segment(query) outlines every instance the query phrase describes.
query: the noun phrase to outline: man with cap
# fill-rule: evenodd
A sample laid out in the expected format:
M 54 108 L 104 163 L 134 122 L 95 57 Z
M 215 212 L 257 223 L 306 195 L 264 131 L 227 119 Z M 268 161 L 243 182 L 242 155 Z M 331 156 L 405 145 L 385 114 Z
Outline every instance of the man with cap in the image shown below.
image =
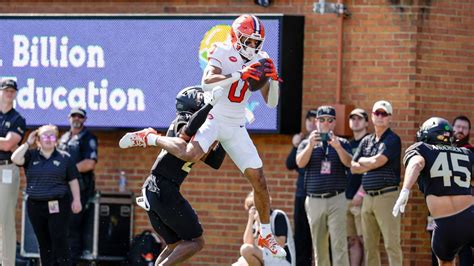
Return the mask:
M 459 147 L 463 147 L 468 149 L 474 152 L 474 146 L 470 144 L 469 140 L 470 138 L 471 123 L 469 118 L 464 115 L 460 115 L 455 117 L 452 123 L 452 125 L 454 132 L 454 146 Z M 464 266 L 468 265 L 470 266 L 474 264 L 474 260 L 472 251 L 470 245 L 465 245 L 459 252 L 459 262 L 460 266 Z M 474 195 L 474 189 L 473 185 L 474 183 L 474 179 L 471 179 L 471 194 Z
M 347 204 L 344 191 L 347 185 L 347 171 L 351 164 L 351 149 L 348 141 L 333 134 L 336 124 L 336 112 L 333 106 L 322 106 L 317 109 L 316 129 L 310 133 L 309 137 L 301 142 L 298 148 L 296 159 L 298 167 L 305 168 L 305 187 L 306 195 L 305 206 L 312 237 L 314 253 L 317 266 L 331 266 L 328 244 L 330 235 L 331 249 L 333 257 L 332 261 L 333 265 L 344 266 L 349 264 L 347 248 L 346 220 Z
M 362 219 L 362 230 L 364 243 L 365 257 L 367 265 L 381 265 L 379 247 L 380 233 L 382 233 L 385 247 L 388 257 L 390 266 L 401 266 L 403 261 L 400 240 L 400 217 L 393 217 L 390 210 L 397 200 L 400 180 L 400 167 L 401 145 L 400 137 L 390 129 L 390 124 L 393 112 L 392 106 L 389 102 L 382 100 L 375 103 L 372 110 L 372 121 L 374 125 L 375 132 L 363 138 L 353 158 L 351 170 L 352 174 L 363 174 L 362 179 L 362 188 L 358 189 L 362 196 L 364 190 L 366 193 L 363 198 L 361 217 Z
M 308 134 L 316 129 L 316 125 L 315 121 L 317 114 L 317 110 L 312 109 L 307 112 L 305 122 L 305 131 L 294 135 L 292 139 L 292 149 L 286 160 L 286 165 L 289 170 L 294 170 L 298 172 L 298 178 L 296 184 L 296 190 L 294 204 L 294 226 L 295 230 L 294 234 L 294 238 L 296 254 L 296 265 L 307 266 L 312 266 L 312 246 L 311 235 L 304 204 L 306 197 L 304 186 L 304 168 L 299 168 L 296 162 L 296 157 L 297 149 L 302 140 L 307 138 Z
M 350 265 L 363 265 L 363 252 L 364 254 L 363 245 L 361 219 L 361 213 L 362 199 L 365 194 L 364 190 L 358 191 L 361 185 L 362 174 L 353 174 L 349 172 L 348 175 L 348 185 L 346 189 L 346 198 L 348 199 L 347 224 L 347 233 L 349 248 L 349 253 Z M 354 155 L 361 141 L 368 133 L 368 115 L 364 109 L 356 108 L 349 114 L 349 126 L 353 133 L 354 137 L 349 143 L 350 143 L 352 154 Z
M 15 265 L 16 249 L 16 231 L 15 220 L 16 206 L 19 189 L 19 169 L 11 160 L 12 152 L 17 148 L 25 133 L 26 127 L 25 119 L 13 108 L 13 103 L 17 94 L 18 89 L 17 84 L 13 79 L 2 80 L 0 92 L 0 180 L 0 235 L 1 251 L 0 264 L 4 266 L 11 266 Z
M 69 235 L 72 259 L 76 260 L 82 255 L 83 247 L 83 231 L 86 220 L 85 214 L 89 208 L 89 203 L 93 196 L 95 191 L 94 169 L 98 160 L 98 142 L 96 137 L 83 125 L 87 119 L 87 114 L 85 110 L 81 108 L 72 108 L 69 115 L 70 130 L 61 136 L 59 143 L 59 149 L 66 151 L 71 155 L 71 159 L 75 162 L 78 169 L 81 175 L 79 179 L 81 202 L 84 209 L 79 213 L 71 216 Z

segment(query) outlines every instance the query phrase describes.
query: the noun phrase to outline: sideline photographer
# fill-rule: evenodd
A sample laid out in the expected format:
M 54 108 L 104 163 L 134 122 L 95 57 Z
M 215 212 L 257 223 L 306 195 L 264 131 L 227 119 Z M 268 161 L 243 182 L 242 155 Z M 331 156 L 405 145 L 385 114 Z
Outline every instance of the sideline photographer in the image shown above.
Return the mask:
M 316 264 L 320 266 L 330 266 L 328 239 L 330 235 L 334 265 L 349 265 L 347 246 L 347 219 L 346 215 L 347 209 L 347 203 L 344 192 L 347 185 L 347 171 L 351 164 L 351 148 L 349 143 L 346 139 L 338 137 L 333 134 L 336 124 L 336 112 L 333 106 L 322 106 L 317 109 L 316 130 L 310 133 L 308 139 L 302 141 L 298 148 L 296 160 L 298 167 L 305 168 L 305 187 L 306 195 L 305 207 L 311 232 Z

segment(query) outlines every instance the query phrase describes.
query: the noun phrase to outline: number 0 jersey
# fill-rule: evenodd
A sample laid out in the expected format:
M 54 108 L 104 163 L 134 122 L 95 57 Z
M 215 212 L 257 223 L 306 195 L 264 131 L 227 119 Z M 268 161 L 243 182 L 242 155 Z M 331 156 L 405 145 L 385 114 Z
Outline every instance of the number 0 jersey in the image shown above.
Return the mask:
M 252 93 L 248 88 L 248 82 L 240 79 L 235 82 L 223 88 L 225 92 L 223 96 L 212 110 L 211 114 L 216 117 L 222 118 L 230 122 L 241 124 L 245 123 L 245 109 L 247 101 Z M 255 63 L 264 58 L 268 58 L 267 53 L 261 50 L 253 60 L 245 62 L 239 53 L 231 44 L 225 43 L 215 43 L 209 52 L 208 59 L 208 65 L 220 68 L 222 71 L 222 75 L 230 74 L 243 69 L 245 67 Z
M 470 184 L 473 164 L 474 162 L 474 154 L 468 149 L 445 145 L 432 145 L 421 142 L 417 142 L 407 149 L 403 160 L 404 165 L 407 166 L 411 158 L 416 155 L 422 156 L 425 161 L 425 165 L 419 176 L 418 183 L 425 196 L 432 194 L 436 196 L 459 195 L 471 195 Z

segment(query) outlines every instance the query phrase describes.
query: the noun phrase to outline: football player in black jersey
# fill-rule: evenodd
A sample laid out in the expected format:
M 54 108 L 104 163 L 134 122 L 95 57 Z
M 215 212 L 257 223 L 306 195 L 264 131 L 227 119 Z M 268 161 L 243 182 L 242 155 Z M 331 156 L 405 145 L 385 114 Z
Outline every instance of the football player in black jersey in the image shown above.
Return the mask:
M 204 247 L 203 230 L 196 213 L 189 203 L 180 192 L 180 186 L 191 170 L 194 163 L 184 161 L 163 150 L 158 156 L 152 168 L 151 173 L 142 187 L 143 196 L 137 198 L 137 204 L 146 210 L 153 228 L 165 241 L 167 245 L 156 260 L 155 265 L 174 265 L 184 262 Z M 203 91 L 199 86 L 185 88 L 179 92 L 176 101 L 177 116 L 168 129 L 167 136 L 184 138 L 187 142 L 195 134 L 206 118 L 218 98 L 215 93 L 208 104 L 204 104 Z M 221 146 L 216 144 L 201 160 L 215 169 L 219 168 L 225 156 L 225 152 Z M 145 139 L 157 134 L 155 130 L 149 128 L 142 130 Z M 141 143 L 146 147 L 147 143 Z
M 470 185 L 474 156 L 469 149 L 452 146 L 453 130 L 448 121 L 442 118 L 433 117 L 424 122 L 417 134 L 417 142 L 407 149 L 403 160 L 406 168 L 403 187 L 393 209 L 393 215 L 397 216 L 399 212 L 403 213 L 408 200 L 410 189 L 419 178 L 418 183 L 425 196 L 428 208 L 435 221 L 435 227 L 432 238 L 432 249 L 438 259 L 439 265 L 454 265 L 454 259 L 457 252 L 466 244 L 474 244 L 474 228 L 471 224 L 474 220 L 474 199 L 470 192 Z

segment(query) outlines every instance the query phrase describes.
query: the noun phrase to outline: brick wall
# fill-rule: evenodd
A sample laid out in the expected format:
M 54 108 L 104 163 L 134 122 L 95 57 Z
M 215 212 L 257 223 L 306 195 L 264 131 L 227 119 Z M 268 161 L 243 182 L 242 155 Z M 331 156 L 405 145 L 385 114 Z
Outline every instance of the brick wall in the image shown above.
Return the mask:
M 450 119 L 461 113 L 474 117 L 473 105 L 471 99 L 474 95 L 474 3 L 460 0 L 446 1 L 412 0 L 354 0 L 345 2 L 353 16 L 344 22 L 344 68 L 342 102 L 355 105 L 369 110 L 375 100 L 384 99 L 391 101 L 394 107 L 393 128 L 402 137 L 404 149 L 412 142 L 418 125 L 430 116 L 437 115 Z M 171 1 L 165 2 L 143 1 L 136 3 L 124 0 L 113 3 L 102 1 L 91 4 L 85 1 L 72 3 L 64 1 L 30 1 L 26 3 L 7 2 L 0 5 L 0 12 L 25 13 L 209 13 L 280 13 L 306 15 L 303 104 L 304 112 L 310 108 L 335 102 L 337 30 L 335 15 L 317 15 L 312 12 L 313 1 L 278 0 L 269 8 L 256 7 L 251 0 L 219 1 Z M 243 208 L 243 199 L 250 187 L 231 161 L 227 158 L 221 170 L 216 172 L 201 164 L 195 167 L 187 182 L 183 186 L 183 192 L 198 212 L 204 227 L 207 246 L 201 253 L 190 261 L 187 265 L 228 265 L 238 257 L 238 251 L 247 216 Z M 136 193 L 155 158 L 149 150 L 120 151 L 116 145 L 123 132 L 98 132 L 100 144 L 100 161 L 97 168 L 98 189 L 109 190 L 118 188 L 117 174 L 122 169 L 128 174 L 129 186 Z M 270 135 L 251 135 L 263 159 L 274 206 L 283 209 L 292 215 L 295 173 L 285 170 L 284 163 L 292 136 Z M 429 237 L 424 228 L 427 211 L 420 193 L 416 191 L 403 218 L 402 241 L 405 265 L 429 265 L 430 260 Z M 150 227 L 145 213 L 137 209 L 135 213 L 135 233 Z M 296 120 L 302 115 L 294 114 Z

